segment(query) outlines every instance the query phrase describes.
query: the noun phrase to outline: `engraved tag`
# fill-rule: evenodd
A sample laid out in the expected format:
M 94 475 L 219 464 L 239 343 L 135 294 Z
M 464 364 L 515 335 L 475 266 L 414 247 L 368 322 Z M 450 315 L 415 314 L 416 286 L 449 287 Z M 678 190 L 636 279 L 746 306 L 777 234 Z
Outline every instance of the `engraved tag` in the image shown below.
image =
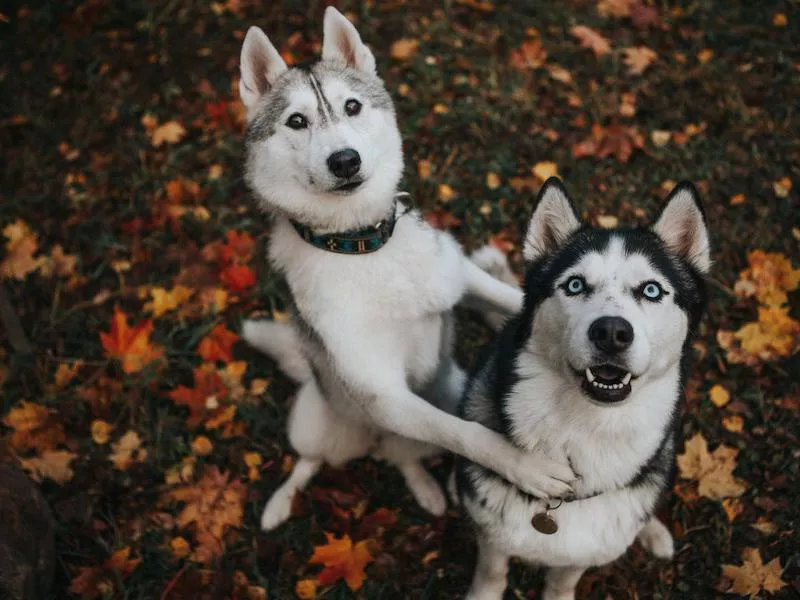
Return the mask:
M 539 532 L 546 535 L 552 535 L 558 531 L 558 526 L 555 520 L 548 514 L 546 512 L 542 513 L 538 513 L 533 516 L 531 523 L 534 529 Z

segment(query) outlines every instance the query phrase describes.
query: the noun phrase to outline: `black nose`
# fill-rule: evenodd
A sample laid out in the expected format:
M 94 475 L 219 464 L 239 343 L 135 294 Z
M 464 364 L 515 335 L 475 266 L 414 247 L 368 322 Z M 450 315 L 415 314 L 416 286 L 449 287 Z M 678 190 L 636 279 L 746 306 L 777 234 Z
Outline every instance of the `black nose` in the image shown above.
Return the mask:
M 348 178 L 353 176 L 359 171 L 361 163 L 361 158 L 357 151 L 349 148 L 335 152 L 329 156 L 327 163 L 330 170 L 333 174 L 340 178 Z
M 632 344 L 634 337 L 634 332 L 633 328 L 629 322 L 623 318 L 606 316 L 598 319 L 593 322 L 589 328 L 588 335 L 590 340 L 599 350 L 609 353 L 619 353 L 626 349 Z

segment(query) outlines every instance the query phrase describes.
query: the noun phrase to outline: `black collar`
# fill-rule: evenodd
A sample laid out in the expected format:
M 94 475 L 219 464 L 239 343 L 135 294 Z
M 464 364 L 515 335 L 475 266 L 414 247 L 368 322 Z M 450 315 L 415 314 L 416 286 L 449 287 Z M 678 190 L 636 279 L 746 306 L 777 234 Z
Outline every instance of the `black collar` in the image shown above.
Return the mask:
M 293 220 L 289 220 L 297 232 L 304 241 L 320 249 L 335 253 L 355 255 L 372 253 L 383 247 L 392 236 L 396 221 L 396 204 L 394 204 L 388 217 L 371 226 L 364 229 L 326 234 L 315 234 L 310 227 Z

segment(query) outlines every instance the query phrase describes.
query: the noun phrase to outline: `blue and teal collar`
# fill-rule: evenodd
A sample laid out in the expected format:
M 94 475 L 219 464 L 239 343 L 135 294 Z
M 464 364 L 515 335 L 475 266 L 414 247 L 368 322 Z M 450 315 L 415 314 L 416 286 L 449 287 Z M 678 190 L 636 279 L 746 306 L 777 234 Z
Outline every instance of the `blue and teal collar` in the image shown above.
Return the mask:
M 315 234 L 310 227 L 293 220 L 291 223 L 301 238 L 310 244 L 320 249 L 335 253 L 355 255 L 372 253 L 383 247 L 393 235 L 396 219 L 394 205 L 390 215 L 385 219 L 372 226 L 358 230 L 327 234 Z

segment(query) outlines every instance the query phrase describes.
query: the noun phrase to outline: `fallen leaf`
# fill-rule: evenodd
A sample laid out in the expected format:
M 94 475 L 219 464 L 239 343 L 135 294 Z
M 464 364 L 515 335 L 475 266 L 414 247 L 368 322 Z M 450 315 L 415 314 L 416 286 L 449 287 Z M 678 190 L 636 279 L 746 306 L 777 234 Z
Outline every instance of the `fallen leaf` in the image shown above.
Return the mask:
M 437 229 L 442 229 L 447 230 L 461 225 L 461 220 L 442 207 L 438 207 L 425 213 L 425 218 L 427 222 Z
M 630 16 L 631 2 L 633 0 L 599 0 L 597 3 L 597 10 L 600 15 L 606 17 L 624 18 Z
M 200 456 L 206 456 L 210 454 L 213 450 L 213 444 L 209 438 L 202 435 L 197 437 L 192 441 L 191 446 L 192 452 Z
M 440 201 L 444 203 L 448 203 L 454 199 L 458 195 L 455 191 L 450 185 L 446 184 L 440 184 L 438 187 L 438 197 Z
M 732 522 L 744 511 L 744 504 L 737 498 L 727 498 L 722 500 L 721 504 L 727 518 L 728 522 Z
M 260 479 L 260 467 L 263 461 L 262 456 L 257 452 L 246 452 L 244 455 L 244 462 L 248 469 L 248 479 L 251 481 L 256 481 Z
M 317 597 L 317 583 L 312 579 L 304 579 L 302 580 L 298 580 L 295 587 L 295 595 L 301 600 L 315 600 Z
M 244 503 L 247 489 L 245 485 L 237 479 L 230 481 L 230 473 L 221 473 L 216 466 L 207 466 L 198 484 L 183 486 L 168 493 L 171 498 L 185 504 L 176 521 L 179 528 L 188 528 L 192 530 L 196 545 L 191 557 L 193 561 L 207 564 L 223 554 L 225 535 L 230 529 L 240 527 L 242 523 Z
M 324 569 L 318 576 L 319 583 L 326 586 L 333 584 L 341 579 L 345 580 L 348 586 L 353 592 L 361 588 L 366 577 L 364 567 L 374 560 L 369 549 L 369 540 L 360 541 L 354 545 L 347 533 L 338 539 L 332 534 L 326 532 L 327 544 L 314 547 L 314 553 L 307 563 L 324 565 Z
M 130 559 L 130 547 L 125 547 L 113 553 L 111 557 L 98 566 L 94 567 L 80 567 L 77 575 L 72 579 L 68 591 L 73 594 L 78 594 L 86 600 L 93 600 L 97 598 L 102 598 L 114 597 L 115 586 L 131 575 L 141 562 L 141 558 L 135 559 Z
M 38 245 L 37 238 L 24 221 L 18 219 L 13 223 L 6 226 L 2 231 L 4 237 L 8 240 L 5 245 L 6 256 L 0 264 L 0 278 L 8 278 L 22 280 L 41 267 L 42 257 L 34 258 Z
M 790 317 L 788 307 L 767 306 L 758 308 L 758 321 L 747 323 L 735 332 L 720 330 L 717 334 L 718 343 L 726 352 L 726 360 L 732 364 L 746 364 L 752 366 L 765 362 L 770 362 L 786 358 L 800 351 L 800 323 Z
M 74 473 L 69 465 L 77 456 L 77 454 L 64 450 L 45 450 L 41 456 L 20 460 L 22 468 L 30 472 L 31 476 L 35 481 L 40 482 L 45 478 L 49 478 L 59 484 L 63 484 L 72 479 Z
M 428 179 L 432 176 L 433 170 L 433 163 L 426 159 L 422 159 L 418 161 L 417 166 L 418 173 L 421 179 Z
M 579 40 L 581 47 L 592 50 L 596 57 L 600 57 L 611 52 L 611 46 L 609 40 L 604 37 L 596 31 L 588 27 L 581 25 L 572 26 L 570 30 L 571 35 Z
M 184 538 L 180 536 L 177 536 L 170 541 L 170 548 L 173 555 L 177 558 L 183 558 L 189 555 L 191 551 L 191 547 L 188 541 Z
M 699 64 L 706 64 L 712 59 L 714 55 L 714 51 L 710 49 L 706 48 L 697 53 L 697 57 Z
M 759 249 L 751 251 L 748 255 L 748 268 L 742 271 L 733 289 L 742 298 L 755 297 L 760 304 L 770 306 L 780 306 L 788 303 L 788 293 L 797 290 L 800 285 L 800 269 L 794 269 L 791 260 L 781 253 L 768 253 Z
M 110 435 L 114 428 L 107 422 L 101 419 L 94 419 L 91 424 L 91 435 L 94 442 L 99 445 L 105 445 L 110 440 Z
M 487 188 L 491 190 L 495 190 L 501 186 L 502 182 L 501 178 L 494 172 L 489 172 L 486 176 L 485 180 Z
M 66 277 L 74 275 L 75 269 L 77 262 L 77 256 L 66 254 L 60 244 L 55 244 L 52 249 L 49 256 L 40 257 L 40 274 L 44 277 L 51 277 L 55 275 L 59 277 Z
M 238 341 L 239 337 L 237 334 L 227 329 L 224 324 L 218 324 L 213 330 L 200 341 L 197 349 L 198 353 L 204 361 L 212 363 L 218 361 L 225 363 L 233 361 L 233 345 Z
M 149 290 L 152 300 L 144 305 L 144 310 L 151 313 L 154 318 L 158 318 L 169 312 L 175 310 L 185 304 L 191 297 L 195 291 L 183 285 L 176 285 L 170 291 L 160 287 L 154 287 Z
M 537 38 L 523 41 L 519 48 L 512 50 L 509 57 L 509 63 L 511 67 L 519 71 L 532 70 L 540 68 L 545 62 L 547 58 L 547 52 L 543 47 L 540 39 Z
M 390 48 L 390 55 L 393 59 L 402 61 L 409 60 L 415 56 L 418 50 L 419 44 L 418 39 L 405 38 L 394 41 Z
M 599 227 L 607 229 L 612 229 L 618 226 L 618 217 L 611 215 L 599 215 L 596 217 L 596 221 Z
M 711 401 L 716 407 L 720 408 L 726 405 L 730 400 L 730 394 L 726 388 L 721 385 L 717 384 L 711 387 L 709 392 L 709 396 Z
M 635 127 L 615 124 L 605 128 L 598 124 L 594 124 L 590 136 L 572 147 L 572 155 L 576 158 L 590 157 L 603 158 L 614 155 L 621 163 L 627 163 L 634 150 L 644 148 L 644 139 Z
M 786 27 L 788 23 L 788 20 L 785 14 L 781 13 L 776 13 L 773 17 L 772 24 L 777 27 Z
M 777 527 L 775 523 L 768 520 L 764 517 L 759 517 L 756 522 L 750 526 L 755 529 L 761 533 L 767 535 L 773 535 L 777 531 Z
M 185 128 L 178 122 L 173 120 L 156 127 L 150 133 L 150 137 L 152 146 L 157 148 L 161 146 L 165 143 L 170 144 L 175 144 L 181 141 L 186 134 Z
M 230 265 L 220 270 L 220 281 L 232 291 L 240 293 L 247 291 L 255 285 L 256 281 L 254 272 L 246 265 Z
M 677 462 L 681 478 L 694 480 L 698 482 L 698 492 L 700 496 L 716 500 L 732 497 L 740 497 L 746 489 L 744 483 L 738 480 L 733 476 L 738 450 L 720 444 L 712 454 L 709 453 L 707 443 L 702 434 L 698 433 L 686 442 L 684 453 L 677 456 Z
M 744 426 L 744 422 L 743 418 L 739 415 L 729 415 L 724 417 L 723 418 L 722 423 L 724 428 L 728 431 L 734 433 L 742 433 Z
M 744 194 L 737 194 L 733 196 L 732 196 L 729 201 L 731 206 L 744 204 L 746 200 L 746 198 Z
M 117 470 L 124 471 L 134 464 L 144 461 L 147 457 L 147 453 L 146 449 L 141 448 L 141 439 L 137 432 L 130 430 L 123 435 L 120 439 L 112 444 L 112 452 L 109 457 Z
M 61 363 L 57 369 L 54 378 L 54 383 L 58 389 L 62 389 L 69 385 L 77 375 L 83 365 L 83 361 L 77 360 L 71 364 L 65 363 Z
M 753 597 L 763 591 L 773 594 L 784 588 L 787 584 L 781 579 L 782 569 L 779 557 L 764 565 L 758 548 L 746 548 L 742 553 L 742 566 L 722 565 L 722 576 L 731 581 L 731 586 L 725 591 L 732 593 Z
M 531 173 L 536 177 L 543 182 L 547 180 L 548 178 L 558 176 L 558 167 L 556 163 L 551 161 L 543 161 L 535 164 L 531 169 Z
M 44 451 L 53 449 L 66 441 L 62 425 L 56 420 L 52 412 L 44 406 L 23 400 L 20 404 L 12 408 L 4 418 L 3 423 L 13 430 L 8 442 L 13 449 L 19 452 L 34 450 Z
M 224 385 L 221 378 L 211 365 L 199 366 L 193 370 L 194 387 L 179 386 L 167 394 L 176 404 L 186 406 L 189 410 L 189 415 L 187 419 L 188 428 L 195 428 L 208 416 L 212 414 L 220 408 L 219 401 L 227 396 L 227 390 Z
M 662 147 L 666 145 L 669 141 L 671 137 L 671 132 L 667 131 L 659 130 L 655 130 L 651 132 L 651 140 L 656 147 Z
M 628 67 L 628 73 L 632 75 L 642 75 L 647 68 L 659 57 L 652 49 L 645 46 L 640 46 L 623 49 L 624 57 L 623 61 Z
M 150 337 L 153 330 L 152 320 L 145 320 L 133 328 L 129 327 L 126 314 L 115 306 L 110 332 L 100 332 L 100 338 L 107 357 L 119 359 L 124 372 L 129 374 L 140 371 L 150 363 L 162 359 L 164 352 L 163 348 L 151 342 Z
M 779 198 L 784 199 L 788 197 L 790 192 L 792 188 L 792 182 L 790 178 L 785 177 L 773 183 L 773 188 L 775 195 Z

